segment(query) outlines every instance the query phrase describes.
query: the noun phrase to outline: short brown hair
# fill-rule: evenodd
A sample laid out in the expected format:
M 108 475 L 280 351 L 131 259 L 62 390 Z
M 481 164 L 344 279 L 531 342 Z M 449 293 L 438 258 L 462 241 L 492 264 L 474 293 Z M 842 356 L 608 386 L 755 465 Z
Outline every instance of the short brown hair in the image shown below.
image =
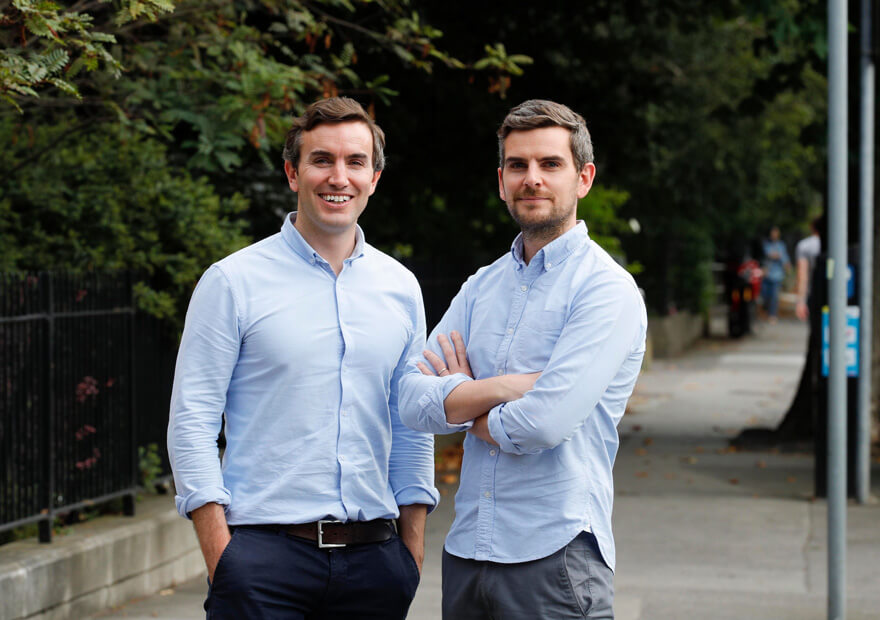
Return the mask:
M 290 162 L 297 169 L 303 138 L 303 133 L 310 130 L 323 123 L 362 122 L 366 124 L 371 131 L 373 142 L 372 162 L 374 171 L 383 171 L 385 164 L 385 158 L 384 154 L 385 140 L 384 132 L 367 113 L 361 105 L 353 99 L 346 97 L 334 97 L 313 102 L 305 111 L 302 116 L 295 118 L 286 138 L 283 153 L 283 159 Z
M 524 131 L 546 127 L 557 126 L 564 127 L 570 131 L 570 143 L 573 159 L 578 171 L 582 170 L 585 164 L 592 163 L 594 159 L 592 141 L 584 118 L 566 106 L 552 101 L 535 99 L 526 101 L 515 107 L 508 113 L 498 131 L 500 167 L 504 167 L 504 140 L 513 131 Z

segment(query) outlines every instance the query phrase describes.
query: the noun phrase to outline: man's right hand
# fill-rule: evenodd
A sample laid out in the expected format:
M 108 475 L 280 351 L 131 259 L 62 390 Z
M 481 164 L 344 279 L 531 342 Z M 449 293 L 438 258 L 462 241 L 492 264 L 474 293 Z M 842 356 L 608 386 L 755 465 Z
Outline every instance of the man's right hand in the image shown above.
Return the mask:
M 220 558 L 231 538 L 223 506 L 215 503 L 208 503 L 193 511 L 191 515 L 206 564 L 209 581 L 213 583 L 215 571 Z

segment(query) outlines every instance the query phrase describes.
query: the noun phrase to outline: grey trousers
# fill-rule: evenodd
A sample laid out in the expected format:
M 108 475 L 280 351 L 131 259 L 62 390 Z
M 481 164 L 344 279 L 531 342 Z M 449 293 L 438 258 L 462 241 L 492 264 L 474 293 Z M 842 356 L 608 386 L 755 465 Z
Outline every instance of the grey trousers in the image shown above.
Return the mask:
M 442 608 L 444 620 L 537 620 L 590 619 L 613 620 L 613 573 L 603 560 L 594 534 L 583 532 L 566 546 L 550 556 L 529 562 L 506 564 L 465 559 L 450 554 L 444 550 L 442 564 Z

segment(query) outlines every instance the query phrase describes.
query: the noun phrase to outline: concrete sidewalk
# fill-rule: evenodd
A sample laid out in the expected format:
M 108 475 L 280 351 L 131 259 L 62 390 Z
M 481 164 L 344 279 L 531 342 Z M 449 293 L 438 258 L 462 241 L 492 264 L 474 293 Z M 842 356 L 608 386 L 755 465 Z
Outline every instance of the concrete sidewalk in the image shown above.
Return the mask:
M 680 359 L 655 361 L 650 371 L 643 373 L 621 427 L 622 442 L 615 470 L 616 492 L 614 523 L 618 551 L 616 611 L 617 620 L 727 620 L 826 619 L 826 504 L 812 498 L 812 453 L 731 452 L 727 441 L 745 426 L 774 425 L 784 413 L 798 384 L 807 332 L 802 324 L 784 321 L 774 326 L 761 326 L 758 334 L 738 341 L 704 341 Z M 851 505 L 848 514 L 848 619 L 880 619 L 880 507 Z M 409 617 L 422 620 L 440 618 L 440 555 L 444 537 L 453 516 L 453 488 L 446 486 L 442 504 L 428 520 L 428 546 L 422 583 Z M 203 618 L 201 606 L 206 589 L 204 576 L 153 596 L 103 613 L 101 618 Z M 880 472 L 874 463 L 873 492 L 880 495 Z

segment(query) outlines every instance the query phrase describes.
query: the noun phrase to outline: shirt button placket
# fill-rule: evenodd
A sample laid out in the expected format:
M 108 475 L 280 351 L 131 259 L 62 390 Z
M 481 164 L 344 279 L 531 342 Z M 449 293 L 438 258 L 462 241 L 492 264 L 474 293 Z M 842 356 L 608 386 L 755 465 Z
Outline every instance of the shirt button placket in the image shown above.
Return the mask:
M 350 356 L 351 347 L 347 339 L 347 333 L 346 324 L 344 320 L 346 304 L 344 293 L 345 288 L 342 282 L 345 268 L 335 279 L 335 290 L 337 318 L 343 349 L 340 365 L 340 373 L 341 395 L 338 420 L 339 428 L 337 444 L 337 460 L 340 472 L 340 493 L 343 506 L 347 511 L 346 504 L 348 480 L 345 453 L 347 445 L 346 438 L 349 430 L 348 401 L 348 371 L 347 367 Z

